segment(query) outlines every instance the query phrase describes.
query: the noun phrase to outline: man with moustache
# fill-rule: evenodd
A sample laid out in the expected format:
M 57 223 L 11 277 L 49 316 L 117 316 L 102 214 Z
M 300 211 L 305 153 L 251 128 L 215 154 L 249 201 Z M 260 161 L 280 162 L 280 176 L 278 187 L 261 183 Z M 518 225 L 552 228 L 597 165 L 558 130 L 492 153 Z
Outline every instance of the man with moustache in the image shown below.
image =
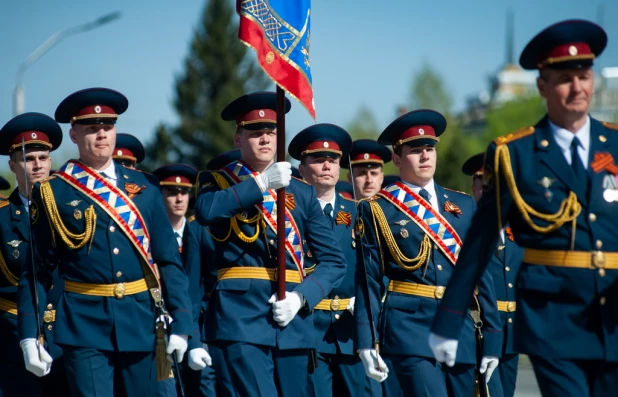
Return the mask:
M 175 354 L 181 363 L 194 327 L 188 290 L 188 283 L 174 239 L 168 218 L 160 215 L 165 211 L 160 192 L 140 173 L 115 164 L 112 159 L 116 136 L 115 121 L 128 108 L 128 100 L 121 93 L 105 88 L 92 88 L 73 93 L 61 102 L 55 113 L 56 122 L 72 124 L 68 135 L 78 148 L 79 160 L 69 160 L 49 179 L 33 186 L 32 208 L 38 215 L 32 222 L 32 231 L 36 241 L 33 258 L 28 257 L 20 279 L 18 300 L 20 344 L 26 357 L 27 369 L 42 377 L 51 365 L 43 348 L 36 349 L 38 333 L 34 316 L 32 266 L 36 267 L 37 275 L 57 266 L 60 277 L 65 280 L 64 291 L 56 308 L 55 340 L 62 348 L 72 396 L 115 395 L 148 396 L 154 392 L 158 369 L 161 376 L 170 375 L 165 355 Z M 164 324 L 158 320 L 163 303 L 173 318 L 169 339 L 164 339 Z M 45 292 L 40 288 L 39 299 L 45 300 Z M 157 354 L 155 366 L 155 342 Z
M 291 165 L 287 162 L 274 162 L 276 147 L 276 94 L 272 92 L 259 92 L 242 96 L 231 103 L 222 111 L 222 119 L 236 122 L 234 142 L 241 152 L 241 159 L 227 165 L 218 171 L 200 173 L 195 215 L 197 222 L 208 227 L 215 242 L 215 263 L 218 269 L 218 283 L 210 298 L 204 329 L 208 344 L 217 346 L 223 353 L 236 393 L 245 396 L 263 395 L 304 396 L 307 392 L 307 372 L 310 350 L 315 348 L 312 309 L 340 284 L 345 274 L 344 258 L 340 249 L 331 244 L 335 237 L 322 212 L 314 189 L 309 185 L 291 177 Z M 287 292 L 284 299 L 277 300 L 277 222 L 286 221 Z M 277 220 L 276 189 L 286 187 L 286 220 Z M 304 241 L 320 265 L 312 274 L 305 274 L 303 245 Z M 290 111 L 290 101 L 285 101 L 285 112 Z
M 358 200 L 374 196 L 381 188 L 383 182 L 384 174 L 383 168 L 384 164 L 390 162 L 392 158 L 392 152 L 385 146 L 373 140 L 367 139 L 360 139 L 353 142 L 349 155 L 341 159 L 341 167 L 345 168 L 349 168 L 348 179 L 355 189 L 355 198 Z
M 440 135 L 446 130 L 446 119 L 434 110 L 418 110 L 404 114 L 391 123 L 378 138 L 378 143 L 392 145 L 394 150 L 393 162 L 400 170 L 401 179 L 382 189 L 376 196 L 360 201 L 356 233 L 362 245 L 357 251 L 358 259 L 355 314 L 357 327 L 357 348 L 368 376 L 380 382 L 386 380 L 384 390 L 387 396 L 411 395 L 450 396 L 470 396 L 474 393 L 477 362 L 475 328 L 482 328 L 484 343 L 479 370 L 487 373 L 488 380 L 497 365 L 501 339 L 501 330 L 490 275 L 486 274 L 479 285 L 478 293 L 460 298 L 465 302 L 467 315 L 464 329 L 458 334 L 461 353 L 453 369 L 436 363 L 429 347 L 418 342 L 428 337 L 430 327 L 452 271 L 460 266 L 457 259 L 461 245 L 461 237 L 468 233 L 470 221 L 475 210 L 475 201 L 468 195 L 442 187 L 434 181 L 437 160 L 436 147 Z M 376 339 L 380 344 L 380 352 L 375 345 Z
M 41 281 L 49 291 L 46 300 L 40 300 L 39 314 L 45 338 L 44 342 L 45 352 L 41 349 L 41 354 L 46 361 L 56 360 L 56 365 L 48 369 L 47 377 L 40 379 L 25 369 L 29 363 L 23 360 L 28 358 L 19 349 L 17 295 L 19 276 L 29 252 L 30 238 L 29 199 L 33 184 L 48 178 L 51 166 L 50 152 L 58 148 L 62 141 L 62 132 L 59 125 L 51 118 L 43 114 L 30 112 L 22 114 L 9 121 L 0 131 L 0 154 L 9 156 L 9 167 L 15 175 L 17 186 L 6 201 L 0 202 L 0 237 L 4 243 L 0 251 L 0 337 L 3 342 L 0 348 L 0 396 L 33 396 L 63 394 L 68 394 L 68 385 L 60 348 L 54 343 L 53 332 L 55 321 L 55 309 L 63 287 L 56 271 L 46 277 L 41 274 Z M 38 216 L 34 210 L 33 217 Z
M 614 230 L 618 216 L 615 161 L 613 156 L 618 156 L 617 126 L 596 120 L 588 114 L 594 90 L 593 61 L 607 45 L 607 35 L 600 26 L 586 20 L 567 20 L 544 29 L 529 42 L 521 54 L 520 63 L 524 69 L 538 70 L 537 87 L 547 106 L 547 115 L 533 127 L 527 127 L 494 140 L 487 150 L 484 172 L 485 190 L 472 224 L 477 233 L 467 236 L 454 277 L 448 287 L 429 340 L 437 360 L 451 362 L 456 356 L 457 336 L 463 320 L 461 298 L 472 290 L 476 281 L 489 265 L 503 225 L 509 222 L 516 242 L 525 250 L 517 282 L 517 306 L 515 322 L 515 350 L 529 355 L 543 396 L 609 396 L 618 394 L 618 330 L 616 323 L 618 264 L 618 239 Z

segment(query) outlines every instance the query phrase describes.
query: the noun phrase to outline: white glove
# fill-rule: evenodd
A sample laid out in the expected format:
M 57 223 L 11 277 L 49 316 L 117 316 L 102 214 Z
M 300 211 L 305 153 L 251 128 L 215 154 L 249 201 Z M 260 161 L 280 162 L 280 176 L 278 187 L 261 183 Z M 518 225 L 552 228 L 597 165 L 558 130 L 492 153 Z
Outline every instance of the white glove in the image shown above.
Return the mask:
M 353 316 L 354 314 L 354 309 L 355 301 L 355 297 L 351 297 L 349 302 L 346 308 Z
M 27 370 L 39 377 L 47 375 L 50 372 L 53 359 L 41 344 L 37 346 L 37 342 L 35 338 L 28 338 L 20 341 L 20 346 L 23 352 L 25 365 Z
M 188 362 L 189 367 L 193 370 L 197 371 L 201 371 L 207 366 L 212 366 L 212 360 L 210 356 L 207 351 L 203 348 L 195 348 L 189 351 Z
M 267 189 L 277 189 L 287 187 L 290 182 L 292 173 L 291 168 L 291 164 L 288 162 L 276 162 L 269 166 L 265 171 L 258 175 L 255 179 L 263 194 Z
M 457 348 L 458 348 L 458 340 L 445 338 L 431 332 L 428 339 L 429 345 L 434 355 L 435 359 L 439 362 L 444 362 L 447 366 L 451 367 L 455 364 Z
M 389 370 L 385 363 L 375 349 L 360 349 L 359 356 L 364 366 L 366 375 L 370 378 L 378 382 L 382 382 L 387 379 Z
M 300 293 L 296 291 L 286 293 L 285 299 L 277 302 L 277 294 L 273 294 L 267 303 L 272 304 L 274 320 L 282 327 L 287 326 L 293 319 L 304 303 L 303 304 L 304 299 Z
M 183 358 L 188 346 L 188 335 L 180 335 L 172 334 L 168 339 L 166 338 L 167 343 L 166 352 L 168 356 L 167 357 L 170 362 L 173 362 L 173 358 L 171 356 L 175 350 L 178 363 L 182 362 Z
M 482 374 L 486 372 L 486 382 L 488 383 L 494 371 L 497 367 L 499 363 L 499 358 L 494 356 L 483 356 L 481 362 L 479 372 Z

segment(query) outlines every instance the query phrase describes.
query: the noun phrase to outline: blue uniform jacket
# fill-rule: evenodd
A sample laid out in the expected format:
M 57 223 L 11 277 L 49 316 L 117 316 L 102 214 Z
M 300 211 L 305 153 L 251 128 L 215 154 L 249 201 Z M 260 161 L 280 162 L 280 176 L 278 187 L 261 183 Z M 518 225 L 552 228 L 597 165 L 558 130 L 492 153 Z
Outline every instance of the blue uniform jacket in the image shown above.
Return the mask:
M 18 280 L 30 249 L 29 242 L 29 222 L 27 210 L 20 198 L 17 187 L 4 203 L 6 203 L 0 210 L 0 219 L 4 220 L 0 226 L 0 233 L 2 241 L 0 252 L 4 260 L 4 264 L 0 278 L 0 297 L 16 304 L 17 298 Z M 40 320 L 44 333 L 48 352 L 56 359 L 62 356 L 62 351 L 54 342 L 53 334 L 54 324 L 52 313 L 56 306 L 63 289 L 63 282 L 58 276 L 57 270 L 49 274 L 41 276 L 41 282 L 50 292 L 45 299 L 39 297 L 39 310 Z M 3 333 L 6 332 L 12 336 L 10 340 L 5 338 L 7 346 L 16 343 L 12 348 L 18 352 L 18 362 L 23 363 L 19 347 L 18 328 L 17 316 L 7 312 L 1 311 Z M 50 311 L 48 316 L 44 315 L 46 310 Z M 15 248 L 9 243 L 18 244 Z
M 504 245 L 500 244 L 499 248 L 491 258 L 491 262 L 489 266 L 488 271 L 491 275 L 495 289 L 496 297 L 498 301 L 516 302 L 516 282 L 517 276 L 523 257 L 523 250 L 515 242 L 510 240 L 506 234 Z M 503 342 L 502 353 L 508 355 L 515 354 L 514 345 L 514 328 L 515 312 L 511 312 L 499 311 L 503 334 Z
M 521 353 L 532 354 L 552 359 L 589 359 L 618 361 L 618 321 L 615 314 L 618 310 L 618 270 L 601 270 L 592 268 L 570 268 L 522 263 L 517 282 L 517 309 L 515 319 L 515 349 Z M 596 173 L 591 168 L 595 153 L 607 153 L 618 159 L 618 136 L 616 131 L 591 118 L 588 172 L 591 188 L 588 196 L 582 185 L 576 183 L 572 169 L 565 159 L 551 131 L 546 117 L 533 128 L 522 130 L 503 138 L 509 154 L 512 172 L 522 200 L 535 210 L 545 214 L 555 214 L 572 190 L 583 208 L 576 221 L 573 250 L 589 252 L 599 250 L 610 253 L 618 252 L 618 238 L 615 225 L 618 218 L 618 203 L 604 200 L 604 180 L 613 180 L 614 176 L 604 169 Z M 566 223 L 554 231 L 547 233 L 535 232 L 525 221 L 505 183 L 504 172 L 500 170 L 500 198 L 496 197 L 495 169 L 494 156 L 497 146 L 495 141 L 488 147 L 485 174 L 492 175 L 472 223 L 479 232 L 467 238 L 459 258 L 462 266 L 457 268 L 443 300 L 441 310 L 432 328 L 435 333 L 447 337 L 455 337 L 462 324 L 461 310 L 465 307 L 459 300 L 471 291 L 476 281 L 488 265 L 491 257 L 498 238 L 498 203 L 503 224 L 509 221 L 517 243 L 524 248 L 565 251 L 571 250 L 572 222 Z M 533 216 L 534 222 L 542 227 L 548 223 Z M 542 184 L 545 177 L 551 182 L 546 189 Z
M 388 279 L 435 286 L 446 286 L 453 273 L 454 268 L 459 268 L 461 263 L 454 267 L 433 242 L 428 263 L 413 271 L 405 270 L 396 263 L 380 233 L 379 245 L 369 202 L 364 200 L 360 203 L 359 216 L 364 225 L 364 236 L 360 239 L 364 249 L 357 249 L 358 260 L 355 315 L 358 335 L 357 349 L 371 348 L 373 342 L 367 307 L 367 283 L 373 318 L 381 345 L 381 352 L 396 355 L 407 355 L 434 358 L 427 342 L 430 327 L 438 310 L 439 300 L 435 299 L 387 291 L 383 281 L 384 274 Z M 486 273 L 479 283 L 479 299 L 483 324 L 485 356 L 500 356 L 502 334 L 491 277 Z M 415 258 L 426 233 L 411 220 L 403 226 L 395 223 L 409 218 L 402 211 L 382 197 L 376 196 L 367 200 L 375 200 L 382 208 L 398 247 L 407 258 Z M 466 194 L 446 189 L 436 184 L 435 188 L 442 215 L 462 238 L 468 232 L 475 205 L 474 200 Z M 473 319 L 467 315 L 462 328 L 455 337 L 460 341 L 457 354 L 457 364 L 476 364 L 476 342 Z M 458 206 L 463 214 L 457 215 L 443 210 L 447 199 Z M 464 300 L 465 311 L 471 304 L 473 290 Z M 367 281 L 365 281 L 363 263 L 367 273 Z M 386 300 L 381 303 L 386 292 Z
M 92 205 L 96 213 L 96 225 L 92 243 L 75 250 L 69 248 L 56 232 L 52 237 L 52 227 L 40 194 L 40 185 L 36 184 L 33 190 L 33 202 L 38 208 L 38 216 L 33 222 L 33 231 L 36 242 L 34 253 L 35 263 L 43 274 L 57 265 L 61 279 L 83 283 L 110 284 L 135 281 L 144 278 L 142 260 L 129 239 L 110 216 L 86 194 L 80 192 L 59 178 L 52 176 L 49 181 L 58 211 L 66 227 L 74 233 L 82 233 L 85 228 L 84 212 Z M 156 312 L 149 290 L 132 295 L 127 295 L 122 298 L 94 296 L 67 292 L 63 293 L 57 306 L 55 340 L 58 344 L 112 351 L 153 351 L 155 342 L 155 326 Z M 166 216 L 161 195 L 157 187 L 153 186 L 142 173 L 116 165 L 117 187 L 126 193 L 125 183 L 133 183 L 143 188 L 132 200 L 141 213 L 150 235 L 152 257 L 159 269 L 163 291 L 163 298 L 174 321 L 171 325 L 172 333 L 191 336 L 194 329 L 186 275 L 183 270 L 172 228 Z M 18 293 L 19 331 L 22 339 L 36 337 L 36 329 L 33 317 L 31 263 L 29 258 L 22 270 Z M 39 298 L 45 300 L 45 290 Z
M 342 305 L 338 311 L 314 310 L 314 322 L 316 334 L 318 352 L 334 354 L 338 352 L 349 355 L 355 354 L 353 350 L 356 329 L 353 315 Z M 341 299 L 352 298 L 355 292 L 356 246 L 353 236 L 353 221 L 356 216 L 356 204 L 354 200 L 348 199 L 336 194 L 335 204 L 332 216 L 335 221 L 339 213 L 347 213 L 350 218 L 349 224 L 334 221 L 334 234 L 339 246 L 344 254 L 346 266 L 345 276 L 340 285 L 332 290 L 328 295 L 329 299 L 337 298 Z M 306 266 L 320 266 L 314 260 L 313 255 L 309 249 L 306 253 Z
M 293 178 L 285 193 L 294 195 L 295 208 L 291 210 L 302 240 L 306 240 L 315 259 L 320 262 L 320 266 L 300 284 L 287 283 L 287 291 L 299 291 L 306 300 L 306 305 L 284 329 L 273 320 L 269 299 L 277 289 L 276 283 L 268 280 L 252 279 L 225 279 L 218 282 L 211 296 L 203 331 L 208 341 L 235 341 L 270 346 L 276 346 L 280 349 L 307 349 L 316 347 L 312 308 L 328 295 L 331 290 L 340 284 L 345 274 L 345 264 L 341 249 L 333 243 L 335 237 L 322 212 L 313 187 Z M 251 178 L 221 191 L 211 173 L 205 172 L 200 175 L 200 189 L 195 208 L 195 215 L 197 222 L 208 227 L 214 237 L 224 239 L 230 229 L 230 217 L 245 212 L 250 219 L 257 214 L 256 205 L 263 201 L 263 196 L 256 182 Z M 265 232 L 262 228 L 257 240 L 251 243 L 242 242 L 233 231 L 225 242 L 215 241 L 215 254 L 212 262 L 219 269 L 234 267 L 254 267 L 277 268 L 276 233 L 267 226 Z M 241 230 L 248 236 L 255 235 L 255 225 L 239 224 Z M 288 253 L 287 272 L 299 271 Z

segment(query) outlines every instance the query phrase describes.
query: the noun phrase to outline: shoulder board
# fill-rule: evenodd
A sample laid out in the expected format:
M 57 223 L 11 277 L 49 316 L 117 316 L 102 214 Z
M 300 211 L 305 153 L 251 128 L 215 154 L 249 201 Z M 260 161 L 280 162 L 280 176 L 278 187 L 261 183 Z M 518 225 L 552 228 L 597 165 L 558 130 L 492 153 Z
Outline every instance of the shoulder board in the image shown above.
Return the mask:
M 357 203 L 357 201 L 351 198 L 346 197 L 340 194 L 339 194 L 342 199 L 349 201 L 353 203 Z
M 618 124 L 615 124 L 607 122 L 602 122 L 603 126 L 609 129 L 616 130 L 618 130 Z
M 191 215 L 188 219 L 189 224 L 190 223 L 195 221 L 195 215 Z
M 445 190 L 447 190 L 462 194 L 463 195 L 470 196 L 470 194 L 460 191 L 444 187 Z
M 303 183 L 309 185 L 309 183 L 302 179 L 292 176 L 291 178 Z
M 526 127 L 509 134 L 494 139 L 494 143 L 498 145 L 505 144 L 533 134 L 535 131 L 535 127 Z
M 56 178 L 56 175 L 51 175 L 49 176 L 38 183 L 42 183 L 47 182 Z
M 0 208 L 2 208 L 7 206 L 11 203 L 6 199 L 4 198 L 0 200 Z
M 369 202 L 377 200 L 382 197 L 375 195 L 374 196 L 366 198 L 361 199 L 360 201 L 365 201 Z

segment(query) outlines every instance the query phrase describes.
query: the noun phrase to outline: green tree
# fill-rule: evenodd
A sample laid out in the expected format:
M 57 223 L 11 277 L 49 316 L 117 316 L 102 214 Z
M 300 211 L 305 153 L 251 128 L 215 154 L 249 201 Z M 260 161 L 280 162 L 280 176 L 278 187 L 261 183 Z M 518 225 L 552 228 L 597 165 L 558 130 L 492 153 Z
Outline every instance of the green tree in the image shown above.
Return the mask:
M 468 177 L 461 173 L 461 166 L 469 157 L 475 153 L 475 143 L 469 138 L 463 135 L 461 126 L 452 115 L 453 98 L 442 76 L 438 74 L 430 64 L 425 63 L 413 78 L 410 96 L 410 109 L 418 109 L 422 108 L 435 110 L 443 114 L 447 120 L 447 129 L 440 137 L 440 141 L 437 145 L 438 161 L 435 178 L 438 183 L 449 188 L 464 191 L 469 191 L 470 182 Z
M 362 139 L 377 139 L 381 131 L 380 131 L 374 115 L 370 109 L 363 105 L 359 109 L 353 119 L 353 120 L 348 123 L 345 128 L 349 133 L 353 140 Z
M 191 43 L 189 54 L 185 60 L 183 73 L 176 78 L 176 88 L 174 106 L 180 120 L 177 126 L 158 125 L 153 139 L 146 147 L 150 157 L 144 164 L 144 168 L 152 169 L 169 162 L 180 162 L 192 164 L 199 169 L 205 169 L 209 159 L 233 147 L 233 132 L 235 127 L 232 123 L 221 120 L 220 115 L 223 108 L 234 99 L 248 92 L 265 89 L 270 83 L 255 61 L 255 54 L 239 41 L 237 36 L 238 26 L 238 17 L 230 0 L 209 0 L 206 5 Z
M 519 98 L 510 101 L 489 110 L 486 115 L 486 123 L 483 135 L 487 143 L 497 137 L 511 133 L 521 128 L 533 125 L 542 118 L 546 111 L 544 99 L 537 95 Z

